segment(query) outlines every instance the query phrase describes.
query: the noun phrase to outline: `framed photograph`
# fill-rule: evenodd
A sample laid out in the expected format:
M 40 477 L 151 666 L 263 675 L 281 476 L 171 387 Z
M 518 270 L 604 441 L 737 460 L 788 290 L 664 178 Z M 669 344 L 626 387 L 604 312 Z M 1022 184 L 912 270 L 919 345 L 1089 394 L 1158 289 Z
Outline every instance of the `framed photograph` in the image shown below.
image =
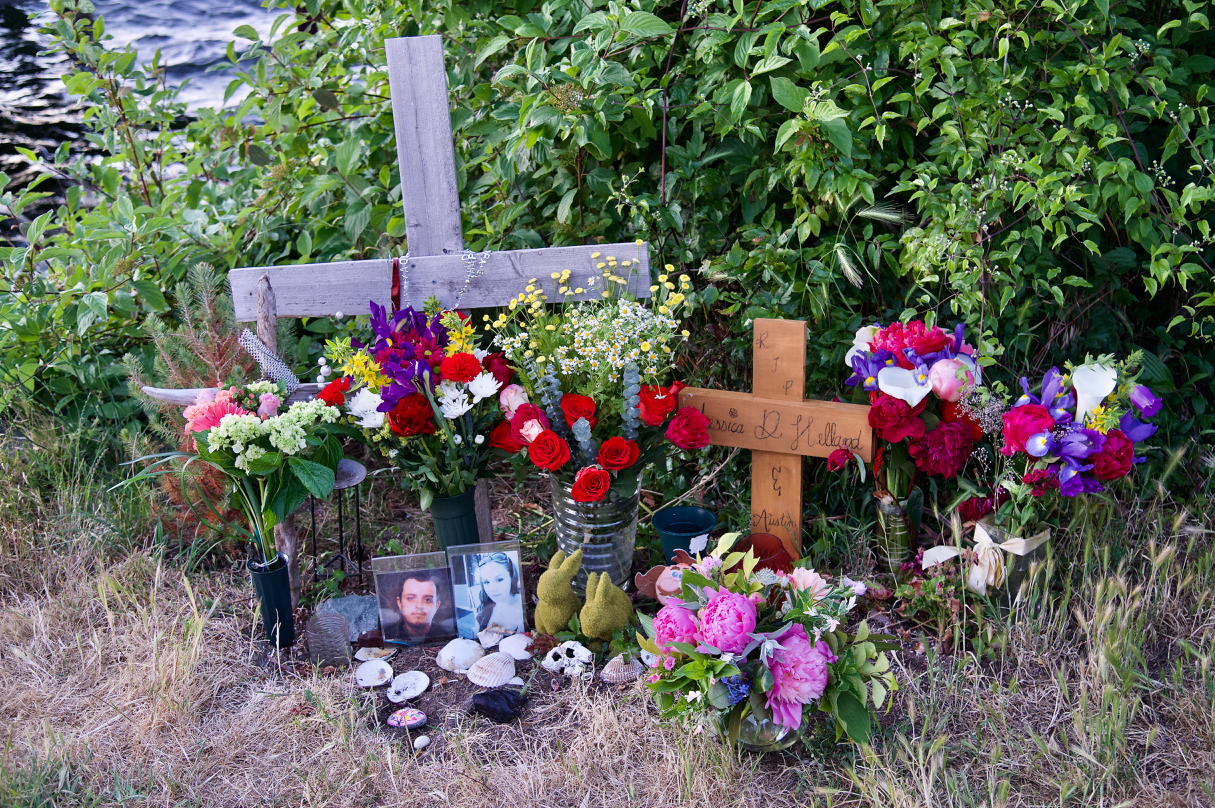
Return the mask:
M 379 609 L 381 630 L 385 642 L 408 645 L 417 645 L 428 642 L 448 640 L 456 636 L 455 613 L 450 573 L 445 552 L 374 558 L 371 563 Z
M 505 633 L 525 631 L 525 602 L 518 541 L 504 541 L 495 543 L 450 547 L 447 552 L 455 604 L 457 629 L 461 637 L 474 638 L 482 631 L 495 625 Z

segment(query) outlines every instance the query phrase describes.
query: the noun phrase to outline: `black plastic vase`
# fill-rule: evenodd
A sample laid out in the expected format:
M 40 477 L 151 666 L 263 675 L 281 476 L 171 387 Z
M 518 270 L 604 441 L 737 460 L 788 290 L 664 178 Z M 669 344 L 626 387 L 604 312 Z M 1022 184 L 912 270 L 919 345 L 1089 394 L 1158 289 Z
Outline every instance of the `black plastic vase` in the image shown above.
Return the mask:
M 448 547 L 480 543 L 475 506 L 475 488 L 465 493 L 453 497 L 435 498 L 430 505 L 437 542 L 440 550 L 447 551 Z
M 295 638 L 291 591 L 286 557 L 280 552 L 267 570 L 267 565 L 251 560 L 246 564 L 252 578 L 254 588 L 261 605 L 262 619 L 267 641 L 281 649 L 291 647 Z

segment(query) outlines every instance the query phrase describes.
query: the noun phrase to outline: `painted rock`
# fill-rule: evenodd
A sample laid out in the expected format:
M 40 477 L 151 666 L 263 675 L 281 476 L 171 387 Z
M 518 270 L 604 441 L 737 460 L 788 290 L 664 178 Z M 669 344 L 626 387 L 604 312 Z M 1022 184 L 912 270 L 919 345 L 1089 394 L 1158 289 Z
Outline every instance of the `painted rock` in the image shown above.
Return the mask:
M 425 713 L 419 710 L 412 708 L 405 708 L 392 713 L 386 721 L 389 727 L 412 729 L 424 725 L 427 720 Z

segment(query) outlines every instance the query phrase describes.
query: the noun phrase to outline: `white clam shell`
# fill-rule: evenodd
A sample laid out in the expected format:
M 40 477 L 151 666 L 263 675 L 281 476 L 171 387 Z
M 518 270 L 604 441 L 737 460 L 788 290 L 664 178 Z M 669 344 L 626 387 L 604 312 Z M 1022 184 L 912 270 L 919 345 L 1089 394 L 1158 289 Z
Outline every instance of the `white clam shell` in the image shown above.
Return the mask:
M 525 681 L 519 676 L 515 676 L 505 684 L 512 686 L 517 686 L 522 687 L 526 685 Z
M 631 658 L 626 661 L 623 654 L 615 657 L 608 661 L 600 673 L 600 677 L 603 681 L 614 684 L 626 683 L 637 680 L 645 669 L 636 658 Z
M 478 639 L 482 647 L 487 650 L 496 647 L 507 632 L 498 630 L 496 626 L 490 626 L 478 634 Z
M 503 685 L 515 676 L 514 659 L 508 654 L 496 652 L 477 660 L 469 669 L 467 675 L 469 681 L 474 684 L 483 687 L 491 688 Z
M 498 646 L 500 652 L 507 653 L 514 659 L 520 661 L 531 659 L 531 654 L 528 649 L 532 646 L 532 640 L 530 636 L 526 634 L 515 634 L 502 638 Z
M 440 667 L 454 672 L 468 669 L 486 653 L 478 642 L 463 638 L 456 638 L 451 641 L 440 650 L 436 658 L 436 664 Z
M 395 677 L 386 695 L 389 700 L 394 703 L 402 703 L 421 695 L 427 688 L 430 682 L 429 677 L 424 672 L 415 670 L 403 673 Z
M 430 738 L 426 735 L 421 735 L 413 740 L 413 748 L 416 750 L 420 750 L 424 749 L 430 745 Z
M 376 687 L 388 683 L 392 678 L 393 673 L 390 664 L 381 660 L 373 660 L 361 664 L 356 670 L 356 681 L 358 685 L 365 687 Z
M 389 647 L 364 647 L 356 650 L 354 654 L 355 659 L 360 661 L 385 660 L 390 659 L 397 654 L 398 649 Z

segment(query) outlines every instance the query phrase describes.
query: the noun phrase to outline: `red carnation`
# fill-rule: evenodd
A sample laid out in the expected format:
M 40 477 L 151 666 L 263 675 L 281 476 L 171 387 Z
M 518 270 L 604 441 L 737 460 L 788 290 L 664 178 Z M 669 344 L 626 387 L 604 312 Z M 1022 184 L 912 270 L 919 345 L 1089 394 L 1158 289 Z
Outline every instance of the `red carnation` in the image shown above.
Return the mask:
M 433 411 L 426 397 L 420 393 L 414 393 L 401 399 L 393 409 L 387 414 L 387 419 L 394 434 L 404 437 L 435 434 L 436 426 L 433 420 Z
M 936 428 L 922 437 L 908 442 L 907 448 L 918 469 L 929 475 L 939 475 L 947 479 L 955 477 L 961 471 L 973 451 L 973 441 L 968 427 L 960 423 L 940 423 Z
M 503 353 L 498 352 L 488 354 L 481 361 L 481 365 L 484 371 L 491 373 L 500 384 L 504 387 L 510 384 L 513 379 L 515 371 L 507 362 Z
M 344 393 L 350 390 L 351 383 L 348 377 L 341 377 L 329 383 L 318 393 L 317 398 L 323 401 L 328 405 L 334 407 L 339 407 L 345 404 L 345 398 Z
M 469 383 L 482 372 L 482 366 L 473 354 L 461 352 L 445 358 L 440 365 L 440 370 L 443 380 L 459 383 Z
M 678 401 L 676 393 L 669 388 L 661 386 L 642 385 L 640 389 L 640 417 L 642 422 L 650 426 L 659 426 L 676 407 Z
M 1057 470 L 1052 469 L 1034 469 L 1022 476 L 1022 483 L 1032 486 L 1032 496 L 1036 498 L 1043 496 L 1049 491 L 1058 490 L 1060 486 Z
M 1051 430 L 1055 427 L 1055 421 L 1045 406 L 1030 403 L 1015 407 L 1003 415 L 1003 429 L 1004 445 L 1000 450 L 1003 455 L 1010 456 L 1017 452 L 1025 452 L 1025 442 L 1034 435 Z
M 497 448 L 513 454 L 519 451 L 523 448 L 523 444 L 516 440 L 513 436 L 511 430 L 511 423 L 504 419 L 495 424 L 491 431 L 489 441 L 490 448 Z
M 1094 467 L 1093 472 L 1098 479 L 1107 481 L 1120 478 L 1128 474 L 1134 462 L 1133 443 L 1124 433 L 1117 429 L 1110 429 L 1105 436 L 1105 442 L 1101 452 L 1089 458 Z
M 710 419 L 694 407 L 685 407 L 680 409 L 667 428 L 666 437 L 673 444 L 679 448 L 687 450 L 695 450 L 708 445 L 707 431 L 710 424 Z
M 590 466 L 579 470 L 576 474 L 571 493 L 573 499 L 578 502 L 599 502 L 606 498 L 609 492 L 611 484 L 611 477 L 608 471 L 597 466 Z
M 971 522 L 976 522 L 993 511 L 993 507 L 992 500 L 988 497 L 971 497 L 960 504 L 958 508 L 959 514 L 964 521 Z
M 853 454 L 848 450 L 842 447 L 834 450 L 828 457 L 828 470 L 833 472 L 841 470 L 854 460 Z
M 621 470 L 629 467 L 636 463 L 640 454 L 638 445 L 634 441 L 615 436 L 607 439 L 600 447 L 597 460 L 599 465 L 605 469 L 612 470 Z
M 596 415 L 596 405 L 592 398 L 582 395 L 568 393 L 563 395 L 560 404 L 566 422 L 570 427 L 581 418 L 585 418 L 588 422 L 591 429 L 595 428 L 598 422 Z
M 529 457 L 533 463 L 539 467 L 554 471 L 558 471 L 571 457 L 568 446 L 564 440 L 553 431 L 546 429 L 539 434 L 529 445 Z
M 906 438 L 921 438 L 924 434 L 924 424 L 909 405 L 900 399 L 884 394 L 878 394 L 872 404 L 868 414 L 869 425 L 877 430 L 879 438 L 890 443 L 896 443 Z

